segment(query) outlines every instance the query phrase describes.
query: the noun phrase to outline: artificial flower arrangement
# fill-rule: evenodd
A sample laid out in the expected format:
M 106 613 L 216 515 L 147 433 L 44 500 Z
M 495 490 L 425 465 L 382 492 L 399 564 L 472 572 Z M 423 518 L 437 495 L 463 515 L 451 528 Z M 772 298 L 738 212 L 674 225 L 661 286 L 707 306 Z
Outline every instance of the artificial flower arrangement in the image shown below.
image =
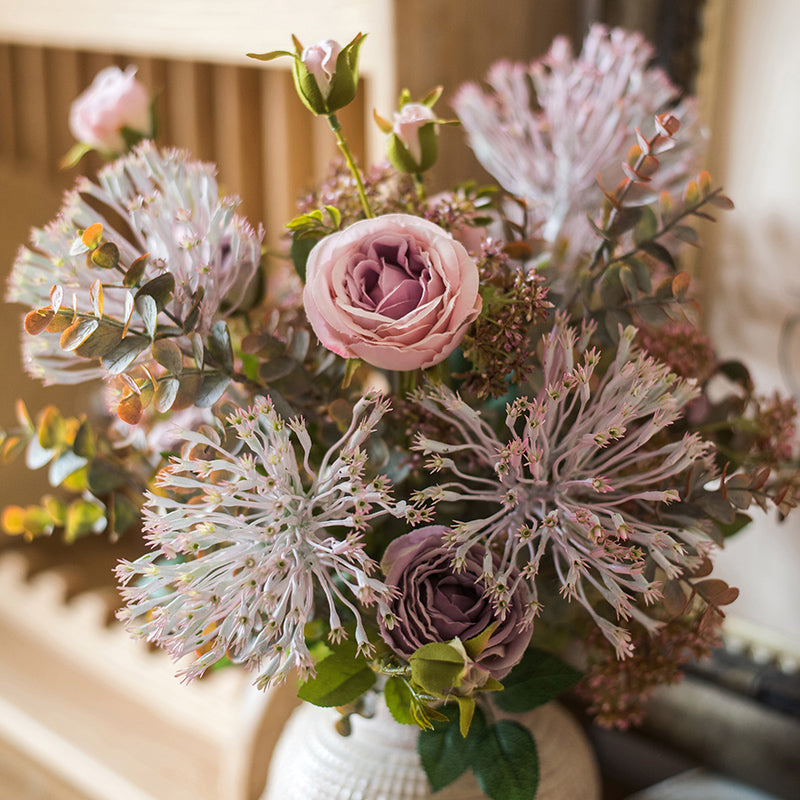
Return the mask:
M 327 118 L 344 158 L 306 198 L 287 227 L 286 254 L 297 271 L 281 293 L 263 296 L 263 231 L 236 214 L 237 200 L 220 196 L 213 167 L 152 143 L 148 99 L 131 72 L 107 72 L 72 109 L 78 156 L 91 147 L 118 157 L 66 195 L 60 214 L 18 252 L 7 299 L 26 306 L 24 352 L 27 370 L 50 384 L 105 380 L 106 416 L 69 418 L 48 407 L 34 420 L 20 407 L 20 427 L 5 436 L 5 456 L 24 451 L 30 468 L 46 466 L 59 494 L 3 513 L 5 530 L 29 536 L 135 535 L 142 526 L 149 552 L 117 568 L 126 604 L 119 616 L 132 632 L 168 649 L 189 679 L 231 661 L 252 669 L 259 688 L 298 678 L 302 700 L 356 714 L 379 691 L 397 722 L 420 726 L 419 752 L 434 790 L 471 768 L 491 798 L 531 797 L 539 780 L 535 744 L 526 729 L 501 712 L 525 712 L 573 687 L 601 723 L 624 725 L 641 717 L 644 700 L 656 685 L 676 680 L 687 659 L 709 652 L 735 590 L 711 575 L 711 551 L 747 523 L 750 504 L 787 513 L 796 501 L 794 406 L 758 396 L 743 365 L 719 361 L 701 329 L 690 277 L 677 266 L 682 247 L 699 244 L 692 222 L 733 205 L 705 172 L 694 173 L 702 139 L 693 100 L 680 97 L 639 34 L 592 27 L 577 57 L 563 39 L 533 64 L 497 63 L 483 85 L 464 85 L 451 101 L 476 156 L 500 185 L 482 188 L 471 181 L 429 197 L 424 177 L 451 132 L 434 110 L 441 88 L 416 102 L 404 91 L 392 122 L 375 114 L 387 137 L 388 162 L 361 172 L 335 114 L 357 94 L 360 34 L 343 47 L 332 41 L 253 57 L 290 59 L 299 98 L 312 113 Z

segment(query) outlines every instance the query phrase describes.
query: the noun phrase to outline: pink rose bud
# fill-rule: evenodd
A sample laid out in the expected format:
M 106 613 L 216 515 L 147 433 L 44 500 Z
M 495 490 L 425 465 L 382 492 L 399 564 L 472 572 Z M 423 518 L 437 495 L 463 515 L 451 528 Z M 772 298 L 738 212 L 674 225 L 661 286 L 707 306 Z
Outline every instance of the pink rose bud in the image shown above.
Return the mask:
M 414 160 L 419 164 L 422 160 L 422 148 L 419 137 L 419 130 L 422 126 L 436 121 L 437 117 L 431 108 L 421 103 L 406 103 L 399 112 L 395 113 L 393 131 L 406 148 Z
M 102 151 L 118 153 L 126 151 L 126 141 L 122 134 L 123 127 L 141 134 L 143 139 L 151 134 L 152 123 L 149 93 L 142 84 L 135 79 L 136 68 L 130 65 L 124 72 L 116 66 L 104 69 L 98 73 L 90 87 L 74 100 L 70 109 L 69 124 L 71 132 L 78 141 Z
M 342 49 L 338 42 L 332 39 L 328 39 L 306 48 L 302 51 L 301 59 L 307 70 L 312 74 L 323 97 L 327 99 L 330 89 L 330 85 L 336 70 L 338 56 Z
M 446 359 L 458 345 L 481 310 L 478 267 L 463 246 L 442 228 L 420 217 L 402 214 L 392 214 L 360 221 L 319 241 L 308 256 L 303 300 L 310 323 L 323 346 L 346 358 L 358 358 L 378 368 L 396 371 L 407 371 L 430 367 Z

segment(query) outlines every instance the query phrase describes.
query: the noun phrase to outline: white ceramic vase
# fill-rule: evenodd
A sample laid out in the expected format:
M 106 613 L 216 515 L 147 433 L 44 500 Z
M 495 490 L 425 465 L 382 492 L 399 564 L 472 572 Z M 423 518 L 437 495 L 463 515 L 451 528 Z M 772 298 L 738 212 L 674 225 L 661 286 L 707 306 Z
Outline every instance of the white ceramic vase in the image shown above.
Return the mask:
M 266 788 L 261 800 L 445 800 L 487 800 L 470 771 L 434 796 L 430 789 L 416 750 L 417 727 L 397 724 L 381 701 L 373 718 L 351 717 L 352 733 L 347 738 L 337 733 L 334 726 L 339 716 L 335 710 L 304 704 L 298 707 L 288 721 L 273 754 Z M 520 719 L 531 730 L 537 745 L 542 778 L 534 800 L 600 800 L 600 781 L 594 756 L 580 726 L 560 705 L 551 702 Z

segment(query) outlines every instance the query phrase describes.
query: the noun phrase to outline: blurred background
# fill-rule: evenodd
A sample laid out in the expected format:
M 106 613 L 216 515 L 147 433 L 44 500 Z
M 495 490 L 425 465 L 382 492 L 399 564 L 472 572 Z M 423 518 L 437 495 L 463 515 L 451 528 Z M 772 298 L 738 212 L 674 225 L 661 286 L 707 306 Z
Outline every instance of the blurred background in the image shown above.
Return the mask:
M 340 120 L 362 164 L 381 158 L 382 136 L 372 121 L 373 109 L 388 117 L 403 86 L 416 98 L 438 83 L 446 87 L 439 113 L 451 115 L 445 103 L 464 80 L 479 80 L 499 57 L 528 61 L 545 53 L 555 35 L 567 35 L 578 48 L 589 23 L 600 21 L 642 31 L 658 49 L 657 61 L 685 91 L 699 95 L 701 116 L 709 131 L 707 166 L 715 180 L 736 203 L 736 209 L 701 230 L 705 246 L 688 264 L 704 298 L 704 325 L 721 354 L 745 360 L 764 393 L 791 391 L 781 367 L 780 328 L 800 310 L 800 155 L 796 143 L 800 112 L 800 4 L 795 0 L 335 0 L 228 0 L 140 0 L 124 3 L 113 0 L 0 0 L 0 272 L 5 276 L 31 226 L 49 222 L 79 170 L 60 171 L 57 163 L 73 143 L 66 124 L 69 104 L 103 66 L 137 64 L 139 78 L 157 95 L 161 142 L 188 148 L 199 158 L 216 161 L 225 190 L 241 195 L 247 217 L 264 223 L 269 243 L 276 244 L 298 194 L 323 175 L 336 150 L 326 128 L 298 104 L 285 63 L 253 63 L 243 54 L 289 47 L 291 32 L 306 44 L 330 37 L 347 42 L 358 30 L 370 34 L 362 51 L 363 92 Z M 781 525 L 773 516 L 761 518 L 735 538 L 719 559 L 719 575 L 743 590 L 731 610 L 730 636 L 757 659 L 791 673 L 800 662 L 800 518 Z M 61 389 L 44 389 L 24 376 L 19 361 L 20 312 L 8 306 L 1 321 L 3 378 L 0 388 L 0 427 L 13 425 L 15 399 L 22 397 L 33 414 L 50 402 L 77 414 L 89 398 Z M 434 181 L 440 185 L 481 172 L 458 129 L 445 129 Z M 0 468 L 0 504 L 32 502 L 46 489 L 45 479 L 16 466 Z M 800 358 L 791 367 L 791 347 L 783 356 L 794 373 L 800 375 Z M 100 166 L 90 158 L 80 164 L 80 172 Z

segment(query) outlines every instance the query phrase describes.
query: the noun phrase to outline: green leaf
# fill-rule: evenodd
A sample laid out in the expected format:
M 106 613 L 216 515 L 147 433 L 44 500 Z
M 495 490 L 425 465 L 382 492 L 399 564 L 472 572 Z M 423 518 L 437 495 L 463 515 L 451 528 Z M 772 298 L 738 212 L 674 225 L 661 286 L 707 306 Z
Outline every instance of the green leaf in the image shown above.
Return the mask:
M 63 332 L 60 339 L 60 345 L 63 350 L 74 350 L 94 333 L 97 329 L 99 325 L 99 320 L 93 317 L 82 318 L 84 319 L 79 318 L 67 328 Z
M 60 169 L 69 169 L 77 165 L 83 157 L 85 155 L 93 150 L 92 146 L 81 142 L 76 142 L 60 160 L 58 165 Z
M 653 238 L 658 230 L 658 221 L 653 209 L 648 206 L 642 208 L 642 214 L 633 231 L 634 241 L 638 247 L 645 241 Z
M 171 272 L 166 272 L 157 276 L 146 283 L 137 291 L 135 298 L 145 295 L 152 297 L 156 302 L 158 310 L 162 310 L 171 298 L 175 285 L 175 279 Z
M 119 250 L 116 244 L 112 242 L 106 242 L 94 249 L 91 255 L 92 262 L 98 267 L 102 269 L 116 269 L 119 262 Z
M 465 659 L 463 654 L 450 644 L 433 642 L 422 646 L 413 653 L 409 659 L 413 681 L 425 691 L 435 695 L 445 695 L 454 687 L 459 686 L 465 667 Z
M 86 465 L 86 459 L 77 455 L 71 450 L 64 450 L 51 462 L 48 471 L 48 481 L 52 487 L 59 486 L 68 477 Z
M 74 348 L 74 352 L 81 357 L 90 358 L 102 357 L 118 346 L 122 338 L 123 329 L 121 325 L 105 320 L 100 320 L 96 330 L 84 341 Z
M 719 521 L 715 521 L 716 526 L 719 530 L 724 538 L 727 538 L 734 535 L 751 523 L 753 518 L 748 515 L 741 513 L 737 513 L 733 522 L 728 524 L 723 523 Z
M 154 406 L 158 412 L 163 413 L 169 410 L 175 402 L 180 386 L 179 380 L 172 376 L 167 376 L 160 378 L 157 382 L 154 394 Z
M 306 266 L 309 254 L 321 237 L 304 236 L 296 232 L 292 238 L 292 242 L 290 250 L 290 255 L 296 271 L 302 282 L 305 283 L 306 277 Z
M 486 726 L 485 719 L 480 709 L 476 710 L 468 737 L 462 736 L 459 724 L 460 712 L 457 706 L 449 705 L 441 709 L 447 717 L 447 722 L 436 724 L 432 730 L 423 731 L 419 734 L 417 747 L 421 762 L 433 791 L 437 792 L 457 779 L 471 766 L 474 756 L 474 751 L 486 735 Z
M 157 321 L 158 311 L 158 306 L 156 300 L 153 296 L 146 294 L 136 294 L 135 301 L 135 306 L 137 311 L 143 322 L 147 334 L 151 340 L 154 338 Z
M 230 334 L 227 325 L 224 320 L 218 320 L 212 327 L 209 333 L 207 341 L 207 351 L 217 363 L 222 370 L 229 373 L 233 370 L 233 366 L 234 360 Z
M 138 508 L 129 498 L 122 494 L 117 493 L 113 497 L 111 504 L 111 513 L 109 516 L 109 532 L 116 534 L 120 534 L 124 533 L 139 521 L 140 513 Z
M 130 480 L 130 475 L 119 465 L 109 459 L 100 457 L 93 460 L 89 465 L 87 477 L 89 487 L 93 494 L 100 496 L 120 488 L 127 486 Z
M 81 423 L 75 435 L 72 447 L 73 452 L 77 455 L 86 458 L 94 457 L 95 451 L 94 435 L 91 424 L 88 420 L 84 419 Z
M 195 404 L 200 408 L 208 408 L 214 405 L 221 397 L 230 382 L 230 377 L 221 373 L 212 372 L 204 375 L 199 389 L 195 398 Z
M 646 241 L 641 244 L 641 249 L 652 257 L 668 266 L 672 269 L 676 269 L 676 264 L 670 252 L 662 245 L 653 241 Z
M 105 519 L 102 507 L 87 500 L 77 499 L 71 503 L 67 510 L 67 516 L 64 537 L 67 542 L 72 542 L 87 534 L 100 532 L 105 526 Z
M 299 698 L 318 706 L 328 707 L 345 705 L 354 701 L 374 685 L 376 678 L 375 673 L 360 659 L 354 658 L 340 652 L 334 652 L 316 664 L 316 676 L 302 684 L 298 693 Z
M 495 704 L 503 710 L 515 713 L 529 711 L 554 699 L 571 687 L 582 677 L 582 673 L 564 662 L 553 654 L 534 648 L 529 648 L 521 660 L 503 681 L 504 690 L 494 695 Z
M 105 369 L 112 374 L 119 374 L 125 371 L 148 346 L 151 342 L 148 338 L 137 335 L 130 335 L 121 340 L 119 344 L 108 353 L 102 357 L 101 361 Z
M 400 724 L 416 724 L 416 719 L 413 709 L 415 702 L 414 696 L 406 681 L 402 677 L 394 676 L 387 679 L 384 691 L 384 698 L 387 706 L 394 719 Z
M 183 357 L 179 347 L 172 339 L 160 339 L 153 343 L 151 351 L 154 359 L 170 373 L 174 375 L 180 374 L 183 364 Z
M 134 261 L 125 273 L 123 280 L 123 286 L 130 288 L 136 286 L 143 276 L 148 263 L 149 254 L 145 254 L 134 260 Z
M 521 725 L 509 720 L 501 720 L 486 730 L 484 734 L 476 744 L 472 756 L 472 768 L 483 791 L 493 800 L 530 800 L 536 795 L 540 774 L 537 749 L 531 733 Z

